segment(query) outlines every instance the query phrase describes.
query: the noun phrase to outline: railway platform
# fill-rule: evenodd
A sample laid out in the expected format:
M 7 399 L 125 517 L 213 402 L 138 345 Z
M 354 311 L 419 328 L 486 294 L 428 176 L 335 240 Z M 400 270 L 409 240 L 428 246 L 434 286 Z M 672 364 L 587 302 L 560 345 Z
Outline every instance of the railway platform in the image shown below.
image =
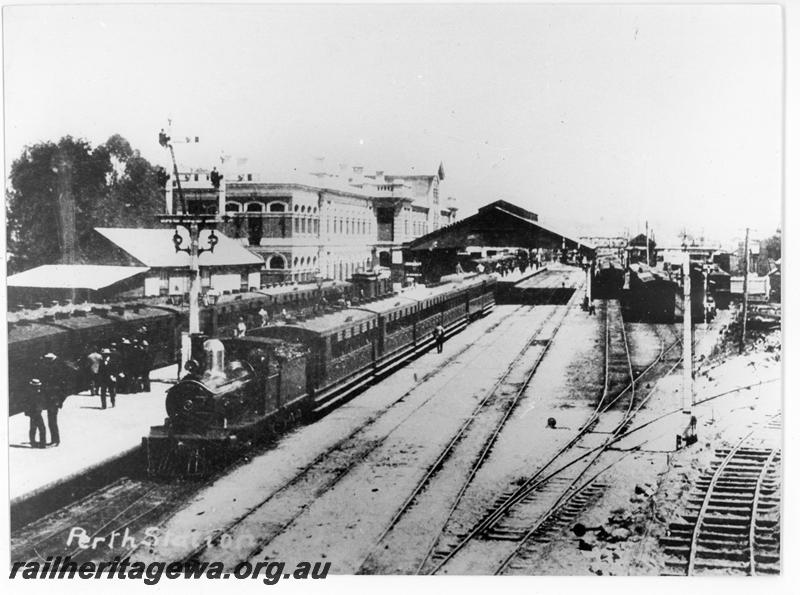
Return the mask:
M 91 396 L 88 390 L 68 397 L 59 413 L 58 422 L 61 439 L 60 445 L 40 449 L 32 448 L 29 442 L 29 418 L 23 414 L 12 415 L 8 420 L 9 442 L 9 491 L 12 505 L 43 495 L 57 487 L 117 461 L 124 466 L 126 455 L 130 455 L 140 447 L 142 437 L 148 433 L 150 426 L 162 423 L 165 416 L 164 403 L 167 389 L 175 379 L 176 365 L 155 369 L 151 374 L 151 392 L 117 395 L 115 408 L 102 409 L 99 396 Z

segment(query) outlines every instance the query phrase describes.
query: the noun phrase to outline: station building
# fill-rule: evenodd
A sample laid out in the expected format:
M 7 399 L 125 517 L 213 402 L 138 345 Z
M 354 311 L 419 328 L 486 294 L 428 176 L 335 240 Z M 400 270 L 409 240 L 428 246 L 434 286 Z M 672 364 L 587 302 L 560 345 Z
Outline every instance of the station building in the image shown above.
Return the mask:
M 212 187 L 209 170 L 200 170 L 178 174 L 188 212 L 203 213 L 225 212 L 227 219 L 220 230 L 259 257 L 263 263 L 260 285 L 288 281 L 307 282 L 321 279 L 347 280 L 357 273 L 384 267 L 387 273 L 393 264 L 402 264 L 402 244 L 456 221 L 457 209 L 452 198 L 442 199 L 442 186 L 445 176 L 442 164 L 430 171 L 411 171 L 401 175 L 378 171 L 366 174 L 363 167 L 338 167 L 332 172 L 325 169 L 324 160 L 318 159 L 310 174 L 300 176 L 292 175 L 280 180 L 262 181 L 254 174 L 225 174 L 218 190 Z M 173 179 L 167 185 L 166 210 L 172 213 L 179 209 L 178 181 Z
M 189 264 L 189 255 L 174 249 L 173 239 L 174 229 L 113 228 L 96 228 L 96 242 L 91 248 L 93 262 L 120 264 L 146 268 L 141 285 L 128 297 L 173 296 L 182 296 L 189 292 L 190 281 Z M 218 243 L 213 251 L 205 252 L 199 256 L 201 291 L 205 292 L 212 288 L 220 293 L 246 291 L 251 287 L 259 287 L 261 261 L 238 243 L 218 232 Z M 204 245 L 204 236 L 210 232 L 201 232 L 201 245 Z M 188 245 L 188 238 L 183 242 Z

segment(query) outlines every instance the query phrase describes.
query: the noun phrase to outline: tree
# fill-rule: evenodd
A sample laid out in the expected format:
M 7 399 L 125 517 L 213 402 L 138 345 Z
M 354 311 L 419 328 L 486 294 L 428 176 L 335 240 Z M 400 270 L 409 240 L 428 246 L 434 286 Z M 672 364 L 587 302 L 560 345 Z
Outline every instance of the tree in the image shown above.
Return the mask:
M 25 148 L 21 156 L 12 163 L 10 175 L 10 188 L 6 194 L 7 222 L 8 272 L 12 273 L 43 264 L 62 262 L 60 242 L 59 192 L 65 190 L 63 174 L 65 163 L 71 172 L 69 190 L 75 205 L 75 239 L 81 254 L 91 241 L 94 227 L 102 226 L 151 227 L 156 224 L 154 215 L 162 210 L 162 172 L 147 161 L 120 135 L 113 135 L 106 143 L 93 148 L 88 141 L 67 136 L 56 142 L 44 142 Z
M 759 254 L 756 260 L 756 270 L 759 275 L 765 275 L 773 268 L 775 261 L 781 258 L 781 230 L 779 227 L 773 236 L 767 238 L 759 243 Z

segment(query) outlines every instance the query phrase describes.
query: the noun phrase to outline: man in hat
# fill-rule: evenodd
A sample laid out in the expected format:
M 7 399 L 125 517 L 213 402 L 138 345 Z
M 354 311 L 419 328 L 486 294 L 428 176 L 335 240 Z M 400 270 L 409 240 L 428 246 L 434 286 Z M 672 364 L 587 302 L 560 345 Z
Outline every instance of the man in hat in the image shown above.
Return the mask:
M 70 378 L 72 373 L 66 366 L 53 352 L 44 355 L 41 367 L 38 374 L 42 385 L 41 391 L 44 397 L 44 406 L 47 411 L 47 423 L 51 438 L 51 444 L 58 446 L 60 442 L 60 436 L 57 419 L 58 413 L 70 391 L 71 385 Z
M 437 350 L 437 353 L 442 353 L 444 340 L 445 340 L 445 331 L 444 327 L 439 323 L 434 330 L 434 337 Z
M 128 338 L 122 337 L 119 349 L 120 358 L 118 359 L 119 365 L 119 371 L 117 385 L 118 391 L 122 393 L 136 393 L 135 368 L 135 356 L 132 348 L 133 346 L 131 342 Z
M 112 351 L 108 348 L 104 348 L 101 353 L 103 357 L 100 374 L 100 384 L 101 388 L 100 393 L 102 409 L 106 409 L 106 394 L 109 393 L 112 407 L 115 407 L 115 401 L 117 390 L 117 383 L 119 371 L 118 361 L 113 355 Z
M 146 339 L 142 339 L 139 344 L 141 361 L 141 387 L 144 392 L 150 392 L 150 374 L 154 366 L 154 358 L 153 353 L 147 340 Z
M 99 391 L 99 387 L 100 383 L 99 378 L 99 374 L 103 358 L 99 349 L 95 346 L 86 357 L 86 366 L 89 379 L 91 396 L 97 395 Z
M 42 416 L 42 412 L 44 408 L 44 398 L 42 394 L 42 385 L 39 379 L 35 378 L 30 380 L 28 394 L 26 400 L 24 414 L 29 417 L 30 424 L 29 427 L 29 441 L 32 448 L 45 448 L 46 440 L 44 422 Z M 36 438 L 38 432 L 39 439 Z

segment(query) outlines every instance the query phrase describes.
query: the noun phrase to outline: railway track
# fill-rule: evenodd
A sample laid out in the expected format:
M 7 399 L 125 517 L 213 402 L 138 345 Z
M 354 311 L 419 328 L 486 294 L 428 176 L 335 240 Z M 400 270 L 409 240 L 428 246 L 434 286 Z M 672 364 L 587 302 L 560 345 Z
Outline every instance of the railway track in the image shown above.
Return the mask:
M 780 574 L 779 505 L 778 482 L 780 476 L 780 450 L 777 446 L 764 448 L 760 440 L 757 447 L 752 444 L 753 430 L 730 449 L 717 449 L 716 460 L 694 485 L 682 521 L 669 524 L 669 534 L 661 539 L 661 545 L 670 557 L 666 563 L 669 572 L 676 574 L 747 575 Z M 766 426 L 766 430 L 781 430 L 774 417 Z
M 503 574 L 521 554 L 524 558 L 525 544 L 532 540 L 540 541 L 547 538 L 548 531 L 556 524 L 566 522 L 602 490 L 602 483 L 596 481 L 599 473 L 586 480 L 593 468 L 600 463 L 607 449 L 621 437 L 636 414 L 644 405 L 654 389 L 640 399 L 636 399 L 636 384 L 644 378 L 659 374 L 656 368 L 678 341 L 668 344 L 661 337 L 661 348 L 657 357 L 643 370 L 635 374 L 631 366 L 629 349 L 623 321 L 616 302 L 610 302 L 612 311 L 605 311 L 605 380 L 603 392 L 593 412 L 571 440 L 518 486 L 512 486 L 494 505 L 484 518 L 465 533 L 439 537 L 437 546 L 430 558 L 426 569 L 428 574 L 441 573 L 461 551 L 469 547 L 478 552 L 488 550 L 487 543 L 512 542 L 513 546 L 494 568 L 494 574 Z M 614 408 L 613 427 L 599 431 L 604 415 Z M 569 461 L 569 456 L 579 444 L 589 450 Z M 678 366 L 679 361 L 673 364 L 665 364 L 669 372 Z M 599 445 L 593 440 L 586 440 L 590 437 L 602 436 Z M 627 401 L 620 401 L 627 395 Z
M 200 559 L 211 546 L 218 545 L 221 536 L 231 534 L 264 513 L 264 508 L 277 498 L 286 497 L 293 503 L 283 507 L 291 512 L 284 518 L 272 520 L 270 531 L 261 534 L 254 548 L 248 553 L 242 551 L 242 559 L 254 558 L 276 536 L 287 529 L 305 510 L 313 501 L 313 494 L 319 494 L 331 489 L 353 469 L 361 463 L 386 441 L 392 433 L 409 420 L 419 410 L 436 397 L 436 392 L 432 393 L 418 404 L 407 414 L 387 429 L 381 430 L 379 439 L 366 440 L 363 435 L 381 420 L 387 412 L 403 401 L 413 391 L 467 352 L 475 344 L 469 344 L 448 356 L 446 360 L 427 375 L 423 376 L 415 386 L 387 407 L 377 412 L 366 422 L 341 439 L 291 478 L 225 526 L 215 531 L 213 536 L 183 558 L 184 563 Z M 491 341 L 472 356 L 470 361 L 475 361 L 502 339 L 502 333 L 493 334 L 508 320 L 521 312 L 526 312 L 531 309 L 520 306 L 493 323 L 484 335 L 493 337 Z M 293 490 L 302 493 L 303 502 L 298 505 L 291 493 Z
M 161 482 L 124 477 L 87 495 L 81 499 L 15 531 L 12 535 L 11 546 L 12 557 L 16 560 L 45 558 L 51 555 L 70 555 L 78 559 L 94 559 L 106 561 L 117 555 L 123 557 L 137 551 L 137 547 L 124 546 L 117 540 L 118 547 L 108 547 L 112 532 L 127 528 L 130 534 L 142 537 L 141 531 L 162 522 L 166 515 L 177 508 L 181 500 L 211 484 L 218 479 L 218 474 L 199 483 L 177 481 L 173 482 Z M 104 540 L 98 549 L 85 549 L 66 546 L 72 527 L 84 527 L 90 539 Z M 467 351 L 472 345 L 467 345 L 448 356 L 435 370 L 420 379 L 420 384 Z M 492 323 L 487 331 L 488 335 L 521 310 L 520 306 Z M 332 449 L 340 447 L 365 427 L 361 426 L 350 435 L 342 438 Z M 263 503 L 290 484 L 291 480 L 263 499 Z M 234 523 L 231 527 L 215 532 L 214 538 L 218 538 L 238 523 Z M 190 557 L 203 551 L 208 544 L 204 543 Z M 300 475 L 306 473 L 314 464 L 300 471 Z M 392 406 L 378 413 L 378 417 Z M 374 417 L 367 425 L 375 422 Z
M 375 552 L 381 552 L 380 546 L 402 518 L 417 504 L 420 493 L 429 488 L 446 461 L 452 457 L 457 446 L 466 440 L 468 432 L 473 431 L 477 449 L 477 456 L 473 450 L 461 456 L 474 458 L 467 467 L 467 471 L 451 505 L 446 518 L 450 517 L 461 501 L 475 476 L 490 454 L 499 436 L 548 351 L 564 320 L 569 313 L 569 308 L 564 308 L 559 319 L 549 328 L 559 310 L 554 308 L 543 321 L 522 350 L 509 365 L 506 370 L 442 451 L 434 463 L 416 484 L 376 541 L 371 554 L 360 565 L 358 573 L 372 573 L 374 561 L 373 556 Z M 435 540 L 429 544 L 426 554 L 417 569 L 418 573 L 432 552 L 435 545 Z M 489 421 L 484 428 L 474 428 L 474 422 L 481 415 Z M 535 356 L 530 360 L 528 351 L 536 347 Z
M 124 477 L 98 491 L 92 493 L 75 503 L 27 526 L 11 537 L 11 556 L 13 560 L 40 561 L 49 556 L 68 556 L 77 562 L 90 561 L 109 561 L 115 554 L 123 557 L 132 550 L 131 543 L 137 543 L 144 537 L 143 530 L 179 505 L 183 497 L 196 488 L 186 482 L 168 485 L 146 480 L 138 480 Z M 126 528 L 133 541 L 122 543 Z

